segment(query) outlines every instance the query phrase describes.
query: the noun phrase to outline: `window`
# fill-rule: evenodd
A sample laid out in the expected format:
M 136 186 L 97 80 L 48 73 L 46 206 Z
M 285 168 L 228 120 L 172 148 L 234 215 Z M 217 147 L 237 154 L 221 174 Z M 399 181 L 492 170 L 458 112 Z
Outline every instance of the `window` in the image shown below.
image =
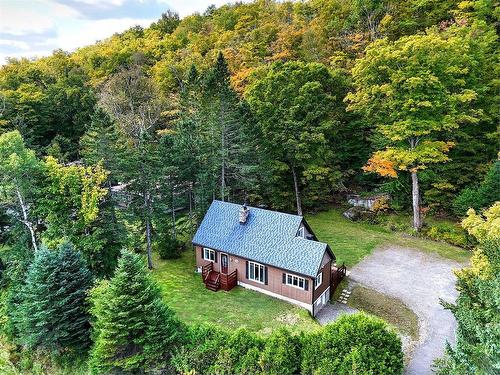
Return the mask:
M 300 289 L 305 289 L 305 280 L 304 278 L 289 274 L 286 274 L 286 284 Z
M 320 273 L 316 276 L 315 283 L 315 289 L 317 289 L 322 283 L 322 273 Z
M 205 248 L 204 247 L 203 258 L 204 259 L 210 261 L 215 262 L 215 252 L 213 249 Z
M 304 227 L 300 227 L 298 232 L 298 236 L 304 238 L 305 238 L 305 231 Z
M 248 264 L 248 279 L 251 280 L 261 283 L 265 283 L 265 268 L 263 265 L 253 262 L 249 261 Z

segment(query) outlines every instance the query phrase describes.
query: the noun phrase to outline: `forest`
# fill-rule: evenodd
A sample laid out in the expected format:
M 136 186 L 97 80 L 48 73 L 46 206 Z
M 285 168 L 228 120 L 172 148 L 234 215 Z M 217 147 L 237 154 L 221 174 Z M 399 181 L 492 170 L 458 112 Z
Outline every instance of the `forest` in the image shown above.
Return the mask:
M 10 59 L 0 69 L 0 199 L 1 337 L 14 362 L 53 361 L 74 364 L 93 373 L 161 371 L 186 374 L 225 373 L 340 373 L 401 373 L 403 364 L 396 337 L 377 320 L 365 317 L 342 321 L 323 332 L 295 337 L 280 329 L 266 340 L 244 331 L 230 335 L 209 327 L 185 326 L 163 302 L 141 259 L 146 258 L 148 269 L 155 269 L 155 260 L 178 258 L 213 198 L 303 215 L 321 211 L 345 201 L 348 194 L 389 194 L 391 213 L 411 216 L 411 235 L 447 239 L 428 229 L 425 218 L 436 217 L 463 223 L 476 266 L 462 271 L 457 305 L 449 306 L 459 321 L 458 344 L 440 364 L 442 373 L 486 373 L 500 369 L 498 346 L 498 279 L 500 201 L 498 37 L 500 33 L 500 10 L 492 0 L 328 0 L 286 1 L 258 0 L 216 7 L 182 18 L 168 10 L 148 28 L 136 27 L 70 53 L 60 50 L 40 59 Z M 373 356 L 338 346 L 329 339 L 344 324 L 356 333 L 356 324 L 367 328 L 387 344 L 384 352 Z M 315 345 L 331 353 L 346 351 L 346 360 L 339 364 L 320 363 L 314 359 Z M 217 363 L 205 363 L 219 344 L 229 339 L 235 345 L 218 355 Z M 472 309 L 468 297 L 482 300 L 482 311 Z M 122 327 L 113 319 L 126 313 Z M 476 331 L 489 326 L 489 338 Z M 370 345 L 363 332 L 359 345 Z

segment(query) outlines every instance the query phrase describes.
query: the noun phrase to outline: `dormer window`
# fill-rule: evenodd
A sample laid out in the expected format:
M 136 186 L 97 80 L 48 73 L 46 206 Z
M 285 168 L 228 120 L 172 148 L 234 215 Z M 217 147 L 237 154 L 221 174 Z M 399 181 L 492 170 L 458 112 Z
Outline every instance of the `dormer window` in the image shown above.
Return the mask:
M 297 237 L 298 236 L 304 238 L 305 238 L 305 229 L 304 227 L 300 227 L 298 231 Z

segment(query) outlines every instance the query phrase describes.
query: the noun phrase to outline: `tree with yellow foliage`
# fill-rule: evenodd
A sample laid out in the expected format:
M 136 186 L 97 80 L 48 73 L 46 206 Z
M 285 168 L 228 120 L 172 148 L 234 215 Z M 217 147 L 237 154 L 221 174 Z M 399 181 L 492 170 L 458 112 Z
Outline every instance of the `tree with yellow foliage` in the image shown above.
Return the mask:
M 356 90 L 346 97 L 350 110 L 364 114 L 367 122 L 374 126 L 375 131 L 384 141 L 385 147 L 375 152 L 364 167 L 364 171 L 375 172 L 382 176 L 397 177 L 400 170 L 411 173 L 412 185 L 413 221 L 414 229 L 418 231 L 422 226 L 419 183 L 418 173 L 434 163 L 442 163 L 449 160 L 447 153 L 454 144 L 450 141 L 453 130 L 468 123 L 477 123 L 482 115 L 481 111 L 474 108 L 474 103 L 482 89 L 477 82 L 479 56 L 487 50 L 477 52 L 481 44 L 473 44 L 461 26 L 453 26 L 444 31 L 435 28 L 429 29 L 426 33 L 401 38 L 393 42 L 386 39 L 377 40 L 368 47 L 365 57 L 358 60 L 352 71 Z M 475 38 L 485 37 L 476 27 L 477 34 Z

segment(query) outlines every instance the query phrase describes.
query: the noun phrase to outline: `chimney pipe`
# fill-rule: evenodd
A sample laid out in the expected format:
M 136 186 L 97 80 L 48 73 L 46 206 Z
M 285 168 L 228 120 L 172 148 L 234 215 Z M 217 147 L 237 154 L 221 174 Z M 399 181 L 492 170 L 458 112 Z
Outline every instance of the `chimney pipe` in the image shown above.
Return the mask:
M 249 214 L 249 210 L 245 203 L 239 211 L 239 223 L 241 224 L 245 224 L 247 220 Z

